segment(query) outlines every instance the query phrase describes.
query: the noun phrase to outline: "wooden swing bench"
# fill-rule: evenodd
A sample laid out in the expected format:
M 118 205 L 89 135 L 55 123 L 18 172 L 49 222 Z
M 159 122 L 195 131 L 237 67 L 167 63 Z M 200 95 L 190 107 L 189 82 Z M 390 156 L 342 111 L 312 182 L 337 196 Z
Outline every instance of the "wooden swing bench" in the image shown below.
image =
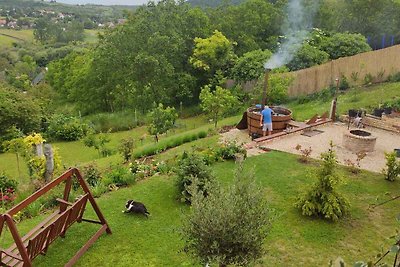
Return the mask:
M 5 224 L 8 226 L 15 243 L 10 247 L 6 249 L 0 248 L 0 266 L 17 266 L 30 267 L 34 258 L 41 254 L 45 255 L 49 247 L 59 236 L 64 238 L 66 233 L 70 226 L 76 222 L 87 222 L 100 224 L 101 228 L 96 232 L 65 266 L 72 266 L 104 232 L 111 234 L 111 231 L 106 221 L 92 195 L 86 183 L 78 170 L 74 168 L 69 170 L 59 177 L 52 181 L 23 201 L 9 210 L 4 214 L 0 215 L 0 236 Z M 43 195 L 64 181 L 65 181 L 64 197 L 56 200 L 61 204 L 58 209 L 23 237 L 19 234 L 14 221 L 13 216 Z M 73 179 L 77 179 L 85 194 L 72 203 L 68 201 Z M 97 221 L 83 218 L 84 211 L 88 200 L 91 204 L 99 220 Z

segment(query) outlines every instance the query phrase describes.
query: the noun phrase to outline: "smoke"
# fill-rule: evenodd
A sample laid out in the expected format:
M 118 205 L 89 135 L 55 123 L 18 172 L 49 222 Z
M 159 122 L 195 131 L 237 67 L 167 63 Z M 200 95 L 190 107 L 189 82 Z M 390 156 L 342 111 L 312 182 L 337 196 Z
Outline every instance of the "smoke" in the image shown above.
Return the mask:
M 314 16 L 318 9 L 320 0 L 289 0 L 286 8 L 287 14 L 287 18 L 283 28 L 283 33 L 286 38 L 281 45 L 278 51 L 264 64 L 264 68 L 268 69 L 272 69 L 280 67 L 290 62 L 307 37 L 309 29 L 311 29 Z

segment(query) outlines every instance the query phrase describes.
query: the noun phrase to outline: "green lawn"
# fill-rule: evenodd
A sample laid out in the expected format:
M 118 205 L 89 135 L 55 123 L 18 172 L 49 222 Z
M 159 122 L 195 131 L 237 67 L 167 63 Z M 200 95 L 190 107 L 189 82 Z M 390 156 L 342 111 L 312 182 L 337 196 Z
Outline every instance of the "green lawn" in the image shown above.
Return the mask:
M 398 203 L 393 202 L 374 210 L 368 210 L 368 205 L 375 202 L 377 196 L 382 197 L 388 192 L 394 195 L 398 193 L 399 181 L 392 183 L 384 181 L 382 175 L 364 172 L 357 176 L 350 175 L 345 171 L 347 184 L 341 187 L 351 203 L 351 215 L 338 223 L 333 223 L 314 218 L 306 218 L 293 208 L 296 196 L 314 180 L 306 175 L 313 166 L 298 163 L 296 156 L 278 152 L 272 152 L 260 156 L 249 158 L 245 164 L 246 169 L 254 168 L 258 183 L 264 188 L 266 198 L 275 210 L 271 231 L 265 242 L 266 254 L 257 266 L 327 266 L 329 260 L 341 256 L 349 263 L 369 259 L 379 252 L 382 245 L 386 248 L 393 242 L 387 239 L 395 230 Z M 103 236 L 83 257 L 76 266 L 196 266 L 188 256 L 181 252 L 182 244 L 179 233 L 183 213 L 187 212 L 187 207 L 175 200 L 174 177 L 156 176 L 130 187 L 106 194 L 97 200 L 114 233 L 109 236 Z M 74 225 L 68 233 L 66 238 L 57 240 L 45 257 L 40 256 L 34 263 L 38 266 L 62 266 L 94 232 L 96 226 L 83 223 Z M 132 198 L 144 202 L 152 215 L 149 219 L 136 215 L 127 215 L 122 212 L 125 201 Z M 215 164 L 213 168 L 219 180 L 224 184 L 231 183 L 235 165 L 232 161 Z M 19 228 L 23 233 L 37 223 L 38 219 L 21 222 Z M 89 215 L 94 213 L 88 210 Z
M 367 87 L 360 87 L 351 89 L 338 97 L 338 110 L 339 114 L 346 114 L 349 109 L 366 108 L 368 111 L 382 103 L 396 99 L 400 99 L 400 83 L 386 83 Z M 329 111 L 331 104 L 331 100 L 325 101 L 316 100 L 304 104 L 300 104 L 295 101 L 291 102 L 287 105 L 293 112 L 296 119 L 302 121 L 310 118 L 316 114 L 322 115 L 324 112 Z
M 61 157 L 62 163 L 65 167 L 80 166 L 90 162 L 95 162 L 102 168 L 106 168 L 113 164 L 122 163 L 122 156 L 117 153 L 118 147 L 121 139 L 131 137 L 136 140 L 136 149 L 138 150 L 154 144 L 154 138 L 148 134 L 147 127 L 139 127 L 129 131 L 118 132 L 108 134 L 112 141 L 106 146 L 115 151 L 114 155 L 107 157 L 100 157 L 96 150 L 92 148 L 85 147 L 82 141 L 66 142 L 57 142 L 53 144 L 58 150 Z M 204 116 L 198 116 L 182 120 L 177 120 L 180 127 L 172 131 L 169 134 L 161 136 L 160 141 L 168 141 L 168 139 L 178 137 L 183 134 L 203 131 L 207 131 L 209 129 L 213 129 L 213 123 L 208 123 Z M 4 153 L 0 155 L 0 172 L 3 171 L 12 177 L 19 180 L 15 154 Z M 220 125 L 233 125 L 240 120 L 240 116 L 234 116 L 221 120 Z M 24 183 L 29 181 L 27 177 L 27 170 L 22 159 L 20 165 L 23 176 L 22 181 Z M 147 135 L 143 142 L 138 140 L 144 135 Z

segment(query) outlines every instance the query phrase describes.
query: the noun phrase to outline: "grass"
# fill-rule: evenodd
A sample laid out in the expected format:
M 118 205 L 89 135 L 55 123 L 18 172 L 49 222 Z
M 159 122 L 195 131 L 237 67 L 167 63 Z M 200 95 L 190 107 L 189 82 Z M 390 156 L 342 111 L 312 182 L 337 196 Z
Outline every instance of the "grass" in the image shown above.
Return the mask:
M 24 42 L 22 41 L 29 42 L 33 42 L 33 31 L 31 30 L 20 30 L 4 29 L 0 29 L 0 48 L 3 49 L 11 48 L 13 45 L 13 43 Z
M 381 247 L 388 248 L 393 241 L 387 239 L 395 230 L 398 203 L 393 202 L 373 210 L 368 210 L 368 205 L 375 202 L 377 196 L 383 197 L 386 192 L 395 195 L 400 181 L 392 183 L 383 180 L 382 175 L 364 172 L 359 175 L 351 175 L 342 169 L 343 173 L 347 175 L 347 184 L 340 188 L 351 201 L 351 215 L 337 224 L 314 218 L 303 217 L 293 206 L 296 198 L 303 189 L 308 187 L 314 180 L 306 175 L 314 165 L 304 165 L 298 162 L 296 156 L 279 152 L 273 152 L 249 158 L 245 164 L 245 169 L 254 169 L 257 181 L 264 190 L 266 199 L 275 210 L 271 231 L 265 242 L 266 255 L 257 263 L 257 266 L 327 266 L 330 259 L 334 260 L 339 256 L 343 257 L 347 263 L 351 264 L 358 260 L 368 260 L 378 253 Z M 113 231 L 113 235 L 101 237 L 76 265 L 79 266 L 94 266 L 101 262 L 101 266 L 196 266 L 192 259 L 181 252 L 182 242 L 179 233 L 182 214 L 187 212 L 187 207 L 175 200 L 174 177 L 155 176 L 131 187 L 106 194 L 97 200 Z M 57 240 L 50 248 L 45 257 L 40 256 L 34 263 L 38 266 L 62 266 L 95 231 L 97 226 L 83 223 L 74 225 L 67 234 L 67 238 Z M 144 202 L 152 215 L 148 220 L 141 216 L 120 213 L 126 200 L 132 198 Z M 234 162 L 224 162 L 214 165 L 214 172 L 223 184 L 231 183 L 235 166 Z M 17 226 L 22 232 L 26 232 L 40 220 L 36 219 L 24 221 Z M 88 216 L 92 218 L 93 211 L 88 210 Z
M 338 96 L 338 110 L 339 114 L 346 114 L 349 109 L 365 108 L 370 112 L 372 108 L 376 107 L 385 102 L 400 98 L 400 83 L 386 83 L 382 84 L 366 87 L 361 87 L 350 89 L 345 93 Z M 325 112 L 330 110 L 331 100 L 327 101 L 314 100 L 304 104 L 300 104 L 295 101 L 290 102 L 286 105 L 293 111 L 296 120 L 302 121 L 310 118 L 316 114 L 322 115 Z
M 57 142 L 52 144 L 59 149 L 58 150 L 61 157 L 62 163 L 66 168 L 73 166 L 80 166 L 90 162 L 96 162 L 100 168 L 107 168 L 111 165 L 121 163 L 122 159 L 121 155 L 116 152 L 117 150 L 121 139 L 131 137 L 136 140 L 136 151 L 140 152 L 143 149 L 148 148 L 154 145 L 154 138 L 148 134 L 147 127 L 143 126 L 132 130 L 107 134 L 110 136 L 111 142 L 106 145 L 117 153 L 112 156 L 101 158 L 94 148 L 85 147 L 81 141 L 67 142 Z M 160 137 L 160 142 L 169 142 L 173 139 L 188 135 L 194 134 L 211 129 L 213 129 L 213 124 L 208 123 L 204 116 L 199 116 L 186 119 L 179 119 L 177 123 L 179 127 L 167 134 Z M 26 176 L 21 179 L 18 178 L 16 159 L 15 154 L 5 153 L 0 154 L 0 172 L 4 171 L 13 178 L 21 180 L 24 183 L 30 181 Z M 218 125 L 232 125 L 236 123 L 240 120 L 240 116 L 234 116 L 221 120 Z M 27 174 L 27 170 L 23 161 L 21 159 L 21 172 L 25 175 Z M 143 142 L 139 139 L 145 135 Z

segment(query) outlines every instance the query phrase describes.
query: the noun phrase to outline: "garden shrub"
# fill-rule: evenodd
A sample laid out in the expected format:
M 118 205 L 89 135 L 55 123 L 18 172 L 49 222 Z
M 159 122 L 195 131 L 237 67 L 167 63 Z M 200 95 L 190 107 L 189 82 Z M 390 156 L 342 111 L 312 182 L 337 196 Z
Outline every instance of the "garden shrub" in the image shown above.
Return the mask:
M 52 139 L 56 140 L 71 141 L 75 141 L 80 139 L 84 137 L 88 134 L 90 130 L 89 125 L 83 122 L 79 118 L 63 115 L 64 114 L 59 114 L 50 119 L 48 128 L 46 134 Z
M 89 186 L 94 187 L 101 182 L 101 173 L 96 164 L 90 164 L 85 166 L 82 169 L 82 174 L 85 180 L 88 184 Z
M 119 150 L 119 151 L 122 155 L 125 163 L 130 161 L 132 157 L 133 151 L 135 145 L 135 141 L 133 138 L 129 137 L 128 138 L 122 139 L 120 143 Z
M 245 157 L 247 156 L 247 152 L 246 151 L 242 146 L 237 144 L 237 142 L 233 141 L 231 142 L 224 143 L 220 148 L 219 147 L 216 151 L 217 156 L 223 159 L 228 160 L 232 159 L 236 159 L 237 154 L 241 154 Z
M 130 185 L 134 183 L 135 182 L 135 178 L 134 176 L 128 168 L 120 166 L 116 166 L 108 173 L 105 174 L 105 177 L 108 182 L 108 185 L 113 184 L 117 186 L 117 187 Z
M 320 154 L 323 161 L 321 167 L 317 169 L 315 175 L 319 180 L 297 200 L 295 207 L 299 208 L 303 215 L 312 216 L 320 216 L 329 220 L 336 221 L 347 213 L 349 209 L 349 201 L 337 191 L 337 187 L 341 182 L 341 178 L 337 172 L 337 162 L 336 155 L 333 149 L 333 145 L 331 142 L 331 148 L 325 153 Z
M 92 187 L 91 191 L 93 195 L 93 197 L 97 198 L 100 197 L 100 196 L 108 191 L 108 189 L 107 185 L 106 185 L 102 182 L 101 182 L 96 185 L 97 186 Z
M 113 151 L 107 147 L 106 148 L 106 144 L 110 142 L 111 138 L 106 134 L 102 133 L 95 135 L 89 135 L 84 139 L 83 140 L 84 145 L 88 147 L 92 147 L 96 149 L 98 152 L 100 157 L 104 157 L 112 155 Z
M 198 191 L 198 182 L 197 178 L 189 188 L 192 198 L 192 205 L 191 212 L 184 218 L 183 222 L 182 235 L 185 242 L 184 251 L 191 254 L 196 258 L 200 260 L 202 264 L 217 264 L 214 266 L 252 266 L 251 263 L 262 256 L 264 252 L 263 247 L 263 243 L 268 234 L 270 226 L 270 211 L 265 200 L 265 195 L 261 187 L 256 184 L 254 174 L 246 172 L 240 167 L 236 172 L 235 178 L 233 184 L 227 187 L 216 184 L 212 186 L 207 186 L 209 194 L 206 198 L 203 193 Z
M 396 158 L 396 153 L 394 152 L 390 152 L 392 153 L 385 153 L 386 163 L 386 167 L 383 171 L 383 173 L 385 177 L 386 180 L 391 181 L 395 181 L 396 179 L 400 174 L 400 160 L 399 162 Z
M 208 195 L 205 187 L 206 183 L 214 182 L 214 177 L 212 173 L 210 168 L 204 163 L 203 158 L 199 155 L 195 153 L 190 153 L 184 152 L 181 159 L 179 160 L 177 170 L 177 180 L 176 182 L 180 199 L 181 201 L 185 202 L 190 203 L 191 195 L 188 191 L 188 186 L 190 186 L 194 178 L 197 180 L 197 189 L 203 192 L 204 195 Z
M 15 192 L 17 188 L 18 182 L 8 177 L 4 172 L 0 172 L 0 202 L 3 204 L 9 203 L 15 199 Z
M 400 72 L 397 72 L 388 76 L 388 81 L 391 82 L 400 82 Z

